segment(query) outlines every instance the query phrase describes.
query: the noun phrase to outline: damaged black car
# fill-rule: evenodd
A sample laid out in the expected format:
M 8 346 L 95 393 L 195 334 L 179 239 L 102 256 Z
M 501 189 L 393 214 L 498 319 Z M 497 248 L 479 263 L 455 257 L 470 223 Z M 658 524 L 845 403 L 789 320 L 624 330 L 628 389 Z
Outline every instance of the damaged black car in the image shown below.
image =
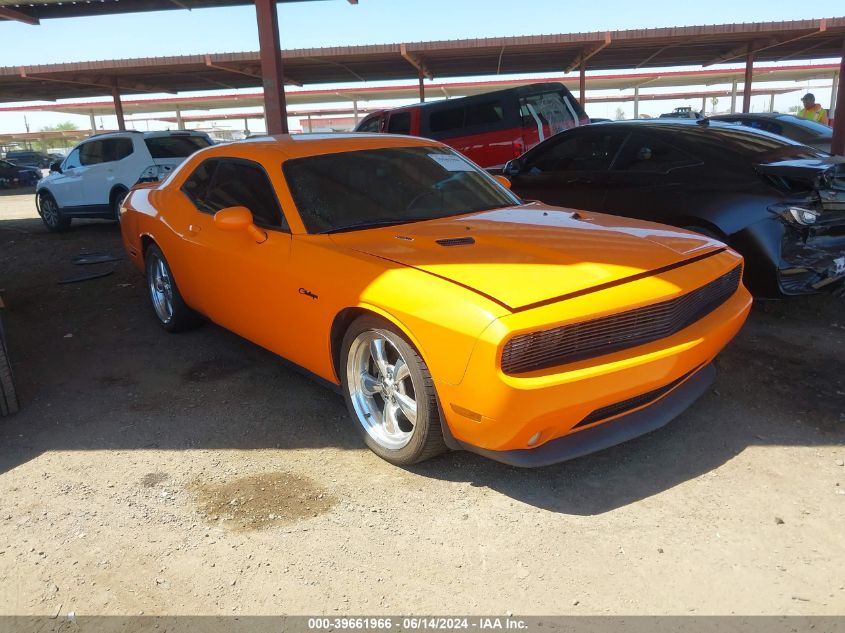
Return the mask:
M 730 245 L 746 258 L 745 283 L 756 297 L 779 297 L 827 291 L 843 292 L 845 277 L 845 160 L 764 131 L 707 121 L 645 120 L 602 123 L 568 130 L 550 138 L 505 166 L 504 173 L 511 179 L 513 191 L 522 197 L 560 206 L 609 213 L 668 224 L 702 233 Z

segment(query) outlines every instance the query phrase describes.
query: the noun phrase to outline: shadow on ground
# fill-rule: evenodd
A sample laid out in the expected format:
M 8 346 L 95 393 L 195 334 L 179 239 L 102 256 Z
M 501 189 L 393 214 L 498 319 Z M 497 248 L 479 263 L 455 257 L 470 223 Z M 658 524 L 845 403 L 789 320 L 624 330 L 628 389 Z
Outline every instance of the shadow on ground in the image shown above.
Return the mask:
M 101 252 L 122 255 L 116 224 L 83 222 L 67 234 L 49 235 L 37 219 L 0 222 L 0 287 L 5 287 L 9 306 L 7 324 L 22 412 L 0 422 L 0 472 L 5 472 L 47 451 L 153 449 L 295 449 L 338 448 L 356 452 L 364 447 L 347 417 L 341 397 L 284 365 L 277 357 L 212 324 L 183 335 L 168 335 L 160 329 L 150 312 L 142 277 L 125 261 L 86 267 L 84 271 L 114 270 L 110 276 L 78 284 L 58 285 L 58 280 L 81 270 L 70 261 L 81 253 Z M 643 499 L 713 470 L 753 445 L 823 446 L 845 441 L 845 301 L 829 297 L 816 297 L 795 301 L 757 304 L 745 329 L 717 361 L 717 384 L 696 405 L 664 429 L 601 453 L 537 471 L 516 470 L 467 453 L 445 455 L 408 470 L 421 476 L 485 486 L 523 502 L 557 512 L 586 515 L 602 513 Z

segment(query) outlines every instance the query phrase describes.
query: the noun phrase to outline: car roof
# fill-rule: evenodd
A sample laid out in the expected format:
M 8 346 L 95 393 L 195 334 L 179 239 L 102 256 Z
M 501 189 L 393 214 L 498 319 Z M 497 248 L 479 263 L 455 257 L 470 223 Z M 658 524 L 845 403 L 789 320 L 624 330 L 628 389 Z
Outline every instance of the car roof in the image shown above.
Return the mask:
M 715 120 L 736 119 L 772 118 L 776 119 L 785 117 L 786 116 L 793 116 L 788 114 L 776 112 L 764 112 L 760 113 L 738 113 L 728 114 L 712 115 L 706 118 Z
M 195 136 L 208 137 L 207 133 L 199 131 L 189 130 L 142 131 L 136 130 L 125 130 L 123 131 L 113 131 L 94 134 L 84 139 L 80 143 L 93 139 L 124 138 L 132 136 L 140 136 L 144 138 L 150 138 L 176 136 Z
M 411 136 L 382 134 L 356 133 L 310 133 L 290 135 L 255 136 L 239 141 L 214 146 L 201 150 L 204 157 L 222 156 L 245 157 L 265 153 L 272 154 L 285 158 L 296 158 L 361 150 L 400 147 L 442 147 L 438 142 Z

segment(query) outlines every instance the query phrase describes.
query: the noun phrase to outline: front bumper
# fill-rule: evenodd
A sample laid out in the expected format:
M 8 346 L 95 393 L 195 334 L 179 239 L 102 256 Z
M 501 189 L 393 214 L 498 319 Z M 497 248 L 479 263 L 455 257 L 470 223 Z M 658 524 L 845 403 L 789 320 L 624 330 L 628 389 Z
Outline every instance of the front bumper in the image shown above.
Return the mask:
M 539 465 L 570 458 L 609 446 L 663 425 L 697 398 L 711 370 L 703 371 L 741 328 L 750 310 L 751 297 L 743 285 L 714 311 L 674 334 L 652 342 L 544 370 L 511 376 L 498 369 L 503 341 L 522 330 L 536 328 L 538 323 L 552 324 L 585 318 L 576 315 L 597 314 L 597 305 L 606 312 L 620 311 L 635 298 L 646 306 L 690 286 L 690 278 L 700 274 L 706 280 L 715 279 L 737 265 L 739 258 L 729 250 L 719 255 L 658 275 L 499 319 L 478 340 L 461 383 L 454 385 L 438 383 L 437 388 L 452 444 L 501 461 Z M 617 432 L 593 430 L 624 419 L 638 420 L 640 409 L 656 416 L 651 422 L 621 423 Z M 539 454 L 530 459 L 524 451 Z
M 534 449 L 520 449 L 505 451 L 493 451 L 458 442 L 461 448 L 500 462 L 517 467 L 542 467 L 570 460 L 620 444 L 663 427 L 683 412 L 709 388 L 715 377 L 715 369 L 711 363 L 694 373 L 666 394 L 642 408 L 602 424 L 548 442 Z

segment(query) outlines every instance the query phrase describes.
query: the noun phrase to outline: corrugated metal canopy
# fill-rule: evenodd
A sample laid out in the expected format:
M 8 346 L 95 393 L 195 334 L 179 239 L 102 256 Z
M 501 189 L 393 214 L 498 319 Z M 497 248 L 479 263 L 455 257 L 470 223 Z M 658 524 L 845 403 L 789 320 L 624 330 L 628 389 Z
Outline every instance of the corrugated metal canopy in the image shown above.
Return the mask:
M 721 68 L 717 69 L 613 74 L 587 74 L 586 83 L 588 91 L 607 90 L 631 91 L 638 86 L 647 89 L 704 85 L 728 85 L 735 81 L 742 82 L 744 70 L 740 68 Z M 199 95 L 158 98 L 123 99 L 123 109 L 126 114 L 173 112 L 176 108 L 186 111 L 249 107 L 261 107 L 263 103 L 263 92 L 220 95 Z M 399 84 L 390 86 L 365 86 L 335 89 L 288 89 L 286 99 L 289 106 L 307 105 L 321 103 L 376 102 L 388 100 L 415 99 L 418 95 L 418 84 Z M 755 68 L 754 86 L 769 82 L 797 82 L 794 88 L 760 88 L 755 94 L 779 94 L 799 89 L 808 80 L 830 80 L 839 69 L 838 63 L 794 66 L 762 66 Z M 560 81 L 573 91 L 578 89 L 578 76 L 550 76 L 532 79 L 504 79 L 500 80 L 450 83 L 431 83 L 426 86 L 426 95 L 432 99 L 474 95 L 536 82 Z M 114 113 L 114 102 L 109 100 L 88 102 L 66 102 L 47 105 L 9 105 L 0 107 L 0 112 L 47 111 L 86 115 L 110 115 Z M 633 93 L 627 94 L 606 98 L 620 100 L 633 99 Z M 659 98 L 662 95 L 650 95 L 640 92 L 640 99 Z M 587 103 L 595 102 L 600 99 L 594 95 L 587 98 Z M 744 94 L 741 85 L 737 94 Z M 705 93 L 698 90 L 697 96 Z
M 743 61 L 748 50 L 754 51 L 755 61 L 765 62 L 840 57 L 845 39 L 845 17 L 816 20 L 699 26 L 605 32 L 564 34 L 289 50 L 282 51 L 287 82 L 299 85 L 359 81 L 405 80 L 417 78 L 419 68 L 430 78 L 572 71 L 583 59 L 591 70 L 694 66 Z M 261 86 L 259 52 L 234 53 L 101 61 L 0 68 L 0 102 L 87 97 L 109 94 L 116 80 L 123 94 L 161 93 L 231 88 L 251 88 Z M 115 0 L 103 4 L 119 4 Z
M 252 5 L 254 0 L 33 0 L 21 2 L 20 0 L 0 0 L 0 20 L 14 20 L 35 23 L 42 19 L 80 17 L 179 9 L 195 9 L 242 5 Z M 276 0 L 280 3 L 307 1 L 305 0 Z

